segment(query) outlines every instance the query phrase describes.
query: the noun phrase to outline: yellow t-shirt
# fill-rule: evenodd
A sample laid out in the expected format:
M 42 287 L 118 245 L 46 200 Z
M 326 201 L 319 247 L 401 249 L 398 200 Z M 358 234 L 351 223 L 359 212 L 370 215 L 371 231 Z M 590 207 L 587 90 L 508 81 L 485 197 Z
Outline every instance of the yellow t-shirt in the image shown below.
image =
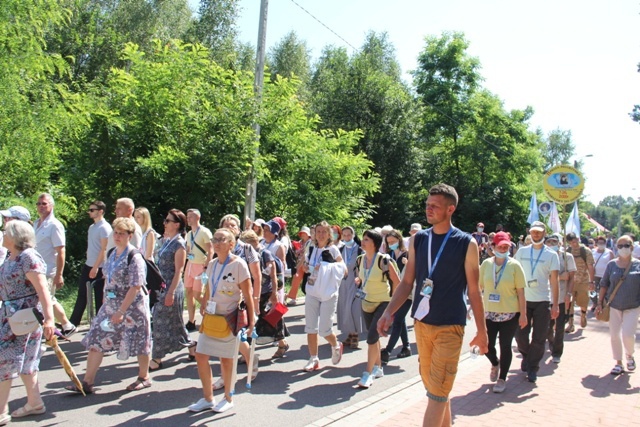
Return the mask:
M 501 267 L 495 264 L 495 258 L 492 257 L 485 260 L 480 267 L 479 283 L 483 293 L 484 308 L 486 312 L 505 313 L 517 313 L 520 311 L 518 302 L 517 289 L 524 289 L 526 280 L 524 271 L 521 265 L 517 260 L 510 258 L 503 264 L 504 272 L 501 276 Z M 495 285 L 499 276 L 499 282 Z
M 206 249 L 207 244 L 211 243 L 212 235 L 211 231 L 207 228 L 201 225 L 196 230 L 192 230 L 187 233 L 185 241 L 186 241 L 186 248 L 189 261 L 195 264 L 205 264 L 206 260 Z M 196 244 L 200 246 L 199 249 Z
M 366 295 L 366 301 L 375 303 L 382 302 L 387 302 L 391 300 L 390 291 L 390 287 L 387 281 L 383 277 L 383 273 L 381 269 L 378 265 L 378 258 L 383 255 L 376 253 L 370 273 L 369 269 L 365 270 L 365 259 L 366 255 L 361 255 L 359 270 L 359 277 L 363 286 L 363 290 Z M 366 267 L 370 267 L 367 264 Z

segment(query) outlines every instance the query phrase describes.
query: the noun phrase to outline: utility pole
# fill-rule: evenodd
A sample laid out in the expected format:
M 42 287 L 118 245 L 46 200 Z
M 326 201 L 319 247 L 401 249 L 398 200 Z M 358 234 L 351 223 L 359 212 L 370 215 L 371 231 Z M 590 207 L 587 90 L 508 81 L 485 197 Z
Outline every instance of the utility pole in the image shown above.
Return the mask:
M 258 37 L 257 46 L 256 65 L 254 87 L 257 108 L 261 109 L 262 92 L 263 88 L 266 39 L 268 0 L 261 0 Z M 256 118 L 253 127 L 255 132 L 256 144 L 256 150 L 254 158 L 247 181 L 245 199 L 244 217 L 247 218 L 255 219 L 255 212 L 257 185 L 255 166 L 259 153 L 260 134 L 261 130 Z

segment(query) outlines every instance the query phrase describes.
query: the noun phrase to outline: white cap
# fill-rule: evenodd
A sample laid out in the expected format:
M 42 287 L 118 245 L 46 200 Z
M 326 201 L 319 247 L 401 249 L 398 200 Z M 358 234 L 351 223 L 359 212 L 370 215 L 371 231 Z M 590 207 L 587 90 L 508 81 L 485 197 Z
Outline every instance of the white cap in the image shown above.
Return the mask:
M 310 238 L 310 231 L 309 227 L 303 226 L 298 233 L 299 234 L 304 233 L 308 235 Z
M 18 220 L 29 221 L 31 220 L 31 216 L 29 211 L 25 208 L 21 206 L 13 206 L 8 209 L 0 211 L 0 215 L 6 218 L 8 217 L 18 219 Z
M 422 230 L 422 225 L 419 223 L 412 223 L 411 226 L 410 230 Z

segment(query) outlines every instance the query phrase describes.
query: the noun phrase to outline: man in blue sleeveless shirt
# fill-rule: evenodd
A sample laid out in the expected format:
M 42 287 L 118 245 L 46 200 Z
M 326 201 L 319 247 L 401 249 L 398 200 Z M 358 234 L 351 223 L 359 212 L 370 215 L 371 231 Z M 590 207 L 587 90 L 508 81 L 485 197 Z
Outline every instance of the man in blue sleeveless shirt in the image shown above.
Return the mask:
M 471 236 L 452 225 L 451 218 L 457 206 L 458 196 L 454 188 L 445 184 L 437 184 L 430 189 L 426 205 L 426 217 L 432 228 L 418 232 L 411 239 L 409 246 L 409 256 L 402 280 L 378 324 L 378 330 L 383 336 L 393 322 L 393 315 L 410 295 L 415 279 L 416 283 L 412 315 L 415 319 L 415 333 L 418 347 L 420 372 L 429 399 L 422 426 L 451 426 L 451 410 L 448 398 L 456 375 L 466 322 L 466 307 L 464 295 L 466 289 L 471 304 L 478 332 L 469 345 L 478 347 L 480 355 L 488 351 L 488 343 L 481 292 L 478 284 L 479 270 L 478 245 Z

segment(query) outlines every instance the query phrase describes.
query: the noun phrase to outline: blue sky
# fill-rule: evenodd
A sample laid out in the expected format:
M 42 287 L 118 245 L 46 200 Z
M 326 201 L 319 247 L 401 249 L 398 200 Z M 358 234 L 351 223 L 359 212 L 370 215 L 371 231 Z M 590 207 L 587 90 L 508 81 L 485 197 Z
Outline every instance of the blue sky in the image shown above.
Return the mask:
M 407 81 L 411 80 L 408 71 L 416 68 L 416 59 L 424 45 L 424 37 L 448 31 L 462 31 L 471 44 L 469 53 L 480 58 L 485 86 L 503 100 L 506 109 L 533 107 L 532 128 L 540 127 L 545 133 L 557 128 L 571 130 L 578 157 L 594 155 L 583 160 L 586 179 L 585 196 L 596 205 L 604 196 L 621 194 L 626 197 L 640 198 L 640 181 L 630 156 L 640 154 L 640 124 L 631 121 L 628 115 L 634 104 L 640 104 L 640 75 L 637 71 L 640 60 L 640 2 L 633 0 L 598 1 L 592 0 L 543 0 L 528 2 L 502 0 L 394 1 L 366 0 L 294 0 L 358 49 L 368 31 L 387 32 L 394 46 Z M 306 41 L 315 60 L 325 45 L 342 46 L 353 52 L 347 44 L 316 21 L 290 0 L 270 0 L 267 33 L 267 47 L 271 47 L 291 30 Z M 260 0 L 240 0 L 240 39 L 256 45 Z

